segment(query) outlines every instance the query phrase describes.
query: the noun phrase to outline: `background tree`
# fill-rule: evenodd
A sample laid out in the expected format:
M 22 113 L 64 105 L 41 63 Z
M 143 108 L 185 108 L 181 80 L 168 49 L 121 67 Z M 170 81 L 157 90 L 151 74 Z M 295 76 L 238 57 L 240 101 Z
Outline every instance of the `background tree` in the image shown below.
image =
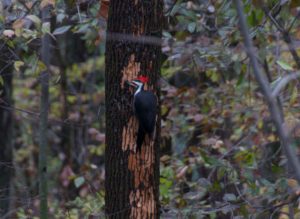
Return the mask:
M 5 42 L 0 41 L 1 48 L 0 53 L 0 109 L 0 148 L 1 148 L 0 155 L 0 170 L 1 174 L 0 181 L 0 218 L 7 213 L 9 209 L 11 184 L 12 180 L 11 182 L 13 172 L 12 163 L 13 159 L 12 155 L 13 137 L 13 115 L 11 110 L 12 100 L 12 94 L 13 62 L 14 58 L 12 52 L 8 48 Z
M 45 70 L 41 72 L 40 78 L 41 90 L 40 110 L 39 133 L 39 184 L 40 206 L 40 218 L 44 219 L 48 219 L 48 199 L 47 201 L 48 193 L 48 177 L 47 170 L 48 166 L 47 162 L 48 140 L 48 135 L 47 131 L 48 125 L 49 100 L 49 69 L 51 56 L 51 52 L 50 48 L 51 44 L 50 36 L 48 32 L 45 32 L 42 38 L 41 55 L 41 60 L 44 64 L 46 68 Z M 51 29 L 50 19 L 52 6 L 47 4 L 42 6 L 42 19 L 43 25 L 48 26 L 49 30 Z
M 159 98 L 159 93 L 158 82 L 160 74 L 161 56 L 160 57 L 161 50 L 160 41 L 163 17 L 162 10 L 162 1 L 153 0 L 151 1 L 120 1 L 112 0 L 110 4 L 108 19 L 106 49 L 106 143 L 105 162 L 106 168 L 105 192 L 106 190 L 105 201 L 106 215 L 111 218 L 159 218 L 159 158 L 160 118 L 158 118 L 156 126 L 156 137 L 150 142 L 144 143 L 140 153 L 135 153 L 135 147 L 137 127 L 137 121 L 133 114 L 132 95 L 125 83 L 126 80 L 131 80 L 140 75 L 149 75 L 150 81 L 147 85 L 147 89 L 153 90 Z M 120 19 L 127 16 L 126 20 Z

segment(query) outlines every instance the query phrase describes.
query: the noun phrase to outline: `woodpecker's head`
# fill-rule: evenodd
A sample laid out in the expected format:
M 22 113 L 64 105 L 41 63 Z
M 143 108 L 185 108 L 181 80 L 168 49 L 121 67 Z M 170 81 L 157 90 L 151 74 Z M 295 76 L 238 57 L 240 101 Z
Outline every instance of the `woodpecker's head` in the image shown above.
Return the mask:
M 134 95 L 138 94 L 139 92 L 143 90 L 144 86 L 144 84 L 148 82 L 149 80 L 150 79 L 146 76 L 138 76 L 136 79 L 132 80 L 129 84 L 137 89 L 136 90 L 136 91 Z

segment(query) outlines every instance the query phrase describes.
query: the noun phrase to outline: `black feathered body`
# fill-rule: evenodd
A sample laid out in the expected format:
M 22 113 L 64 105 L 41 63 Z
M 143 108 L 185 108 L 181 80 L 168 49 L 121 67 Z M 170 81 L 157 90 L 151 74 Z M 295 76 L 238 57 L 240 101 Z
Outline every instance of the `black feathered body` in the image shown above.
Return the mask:
M 134 96 L 134 111 L 137 118 L 139 122 L 139 126 L 137 138 L 137 151 L 140 151 L 142 145 L 145 139 L 147 133 L 149 137 L 152 137 L 155 128 L 155 124 L 157 111 L 157 99 L 153 92 L 142 90 Z

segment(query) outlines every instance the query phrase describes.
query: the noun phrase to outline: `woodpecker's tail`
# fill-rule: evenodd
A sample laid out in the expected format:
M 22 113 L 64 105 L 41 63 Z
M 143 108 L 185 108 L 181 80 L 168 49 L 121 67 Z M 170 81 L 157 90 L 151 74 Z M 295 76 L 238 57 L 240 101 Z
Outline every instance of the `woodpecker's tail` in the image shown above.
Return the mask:
M 138 130 L 136 145 L 137 143 L 137 148 L 136 150 L 140 152 L 141 150 L 142 145 L 145 139 L 146 133 L 142 126 L 140 124 Z

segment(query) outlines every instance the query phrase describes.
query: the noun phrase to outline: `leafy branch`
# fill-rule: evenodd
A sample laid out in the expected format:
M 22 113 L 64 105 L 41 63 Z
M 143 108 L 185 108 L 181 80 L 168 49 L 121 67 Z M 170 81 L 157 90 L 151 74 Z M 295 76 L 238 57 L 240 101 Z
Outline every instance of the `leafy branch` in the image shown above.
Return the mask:
M 272 95 L 272 91 L 267 79 L 265 75 L 261 72 L 254 50 L 252 43 L 250 39 L 249 33 L 243 11 L 242 4 L 239 0 L 235 0 L 236 9 L 239 19 L 240 30 L 244 38 L 244 43 L 246 51 L 250 59 L 250 62 L 252 66 L 255 77 L 264 95 L 267 102 L 270 113 L 280 138 L 283 148 L 283 149 L 288 161 L 288 163 L 295 172 L 295 175 L 298 182 L 300 182 L 300 164 L 295 152 L 294 151 L 291 146 L 291 141 L 290 134 L 288 131 L 284 122 L 284 118 L 280 115 L 281 108 L 278 104 L 276 97 Z M 300 59 L 299 61 L 299 67 L 300 65 Z

